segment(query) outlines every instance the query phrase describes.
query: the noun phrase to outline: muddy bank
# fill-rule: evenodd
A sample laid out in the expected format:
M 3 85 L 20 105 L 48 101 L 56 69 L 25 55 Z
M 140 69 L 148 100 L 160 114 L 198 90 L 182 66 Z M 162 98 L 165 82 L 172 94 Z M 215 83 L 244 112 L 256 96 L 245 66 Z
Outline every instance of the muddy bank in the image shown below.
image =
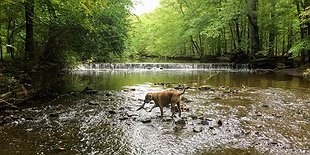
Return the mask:
M 310 80 L 310 64 L 306 64 L 308 65 L 304 65 L 300 67 L 292 68 L 280 68 L 273 70 L 277 73 L 285 74 L 290 75 L 304 77 L 309 80 Z
M 16 77 L 7 76 L 0 73 L 0 112 L 7 109 L 17 109 L 17 105 L 27 100 L 32 98 L 32 94 L 31 89 L 32 88 L 30 76 L 26 73 L 21 74 Z
M 59 65 L 50 63 L 50 64 L 39 62 L 18 61 L 14 62 L 1 62 L 0 64 L 2 67 L 0 70 L 0 112 L 9 109 L 18 109 L 18 106 L 33 98 L 34 97 L 39 97 L 52 94 L 56 91 L 55 86 L 56 87 L 64 83 L 64 82 L 60 80 L 60 70 Z

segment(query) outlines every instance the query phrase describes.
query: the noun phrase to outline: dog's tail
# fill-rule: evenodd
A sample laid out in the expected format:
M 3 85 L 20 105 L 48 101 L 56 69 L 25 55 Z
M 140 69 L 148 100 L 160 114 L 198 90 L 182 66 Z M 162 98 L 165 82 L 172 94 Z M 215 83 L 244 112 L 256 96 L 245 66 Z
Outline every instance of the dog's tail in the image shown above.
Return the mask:
M 186 89 L 184 85 L 182 85 L 183 89 L 183 93 L 182 91 L 181 95 L 184 94 Z

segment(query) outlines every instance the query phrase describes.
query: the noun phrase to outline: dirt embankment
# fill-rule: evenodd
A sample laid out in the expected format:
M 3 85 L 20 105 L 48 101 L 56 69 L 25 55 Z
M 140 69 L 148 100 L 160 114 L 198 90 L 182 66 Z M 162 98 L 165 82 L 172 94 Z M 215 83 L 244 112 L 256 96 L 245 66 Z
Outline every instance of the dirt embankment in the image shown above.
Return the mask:
M 55 68 L 58 68 L 58 66 L 54 64 L 45 64 L 41 62 L 16 61 L 12 62 L 0 62 L 0 67 L 1 65 L 0 72 L 0 111 L 8 109 L 15 109 L 19 104 L 24 102 L 29 99 L 31 99 L 39 88 L 33 88 L 34 78 L 33 80 L 33 75 L 43 73 L 42 71 L 54 72 Z
M 31 80 L 30 76 L 27 73 L 21 74 L 16 77 L 5 74 L 0 73 L 0 111 L 2 110 L 16 108 L 18 107 L 14 106 L 29 99 L 32 97 L 31 88 L 31 83 L 30 85 Z
M 300 76 L 304 77 L 309 80 L 310 80 L 310 63 L 308 63 L 308 64 L 300 66 L 300 67 L 291 68 L 287 68 L 275 69 L 275 72 L 278 73 L 286 74 L 296 76 Z

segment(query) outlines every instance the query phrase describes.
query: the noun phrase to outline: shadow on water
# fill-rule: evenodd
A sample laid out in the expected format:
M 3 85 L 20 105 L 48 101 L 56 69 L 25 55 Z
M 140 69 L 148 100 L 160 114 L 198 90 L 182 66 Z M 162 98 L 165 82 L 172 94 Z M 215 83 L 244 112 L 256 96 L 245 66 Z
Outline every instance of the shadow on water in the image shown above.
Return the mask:
M 302 78 L 271 73 L 221 72 L 215 75 L 214 72 L 193 70 L 189 71 L 171 71 L 161 70 L 159 71 L 87 71 L 64 74 L 56 81 L 64 81 L 52 86 L 54 92 L 60 93 L 60 95 L 44 99 L 40 98 L 28 102 L 30 105 L 19 111 L 10 110 L 5 112 L 5 121 L 0 126 L 0 154 L 198 154 L 296 154 L 309 154 L 310 146 L 310 126 L 309 122 L 310 116 L 310 83 Z M 142 103 L 146 92 L 157 92 L 173 88 L 179 84 L 185 84 L 190 87 L 182 97 L 182 105 L 189 109 L 182 112 L 182 117 L 170 118 L 171 113 L 168 108 L 164 108 L 164 119 L 159 118 L 160 112 L 156 107 L 151 113 L 144 110 L 135 111 Z M 98 93 L 90 94 L 80 93 L 86 86 L 96 89 Z M 148 110 L 154 105 L 146 104 L 145 108 Z M 209 89 L 197 89 L 201 87 Z

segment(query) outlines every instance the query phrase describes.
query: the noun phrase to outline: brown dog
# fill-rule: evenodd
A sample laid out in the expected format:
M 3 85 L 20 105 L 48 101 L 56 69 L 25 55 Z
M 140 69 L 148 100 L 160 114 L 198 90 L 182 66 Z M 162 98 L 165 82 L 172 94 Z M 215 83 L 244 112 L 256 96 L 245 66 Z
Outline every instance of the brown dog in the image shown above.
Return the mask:
M 183 86 L 183 92 L 179 92 L 175 90 L 161 92 L 155 93 L 148 93 L 146 94 L 144 102 L 141 107 L 138 108 L 137 111 L 143 108 L 146 102 L 147 103 L 148 103 L 153 100 L 155 103 L 155 104 L 151 109 L 149 112 L 150 112 L 156 107 L 160 107 L 161 117 L 163 117 L 163 107 L 165 106 L 169 106 L 170 103 L 171 107 L 172 116 L 174 116 L 175 111 L 176 113 L 175 107 L 177 106 L 179 112 L 179 116 L 181 116 L 180 100 L 180 96 L 185 93 L 185 89 Z

